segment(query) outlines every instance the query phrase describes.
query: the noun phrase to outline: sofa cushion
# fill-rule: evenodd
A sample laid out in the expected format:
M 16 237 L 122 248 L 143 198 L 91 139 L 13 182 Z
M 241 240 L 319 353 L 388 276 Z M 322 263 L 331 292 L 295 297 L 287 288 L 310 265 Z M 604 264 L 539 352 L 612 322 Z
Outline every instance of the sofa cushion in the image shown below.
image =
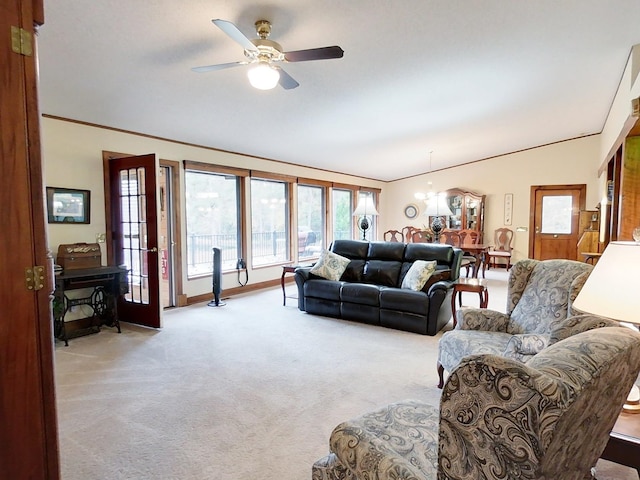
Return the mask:
M 429 304 L 429 299 L 426 293 L 422 291 L 416 291 L 408 289 L 388 288 L 382 288 L 380 291 L 380 307 L 386 309 L 413 313 L 423 315 L 427 315 Z
M 382 260 L 389 260 L 399 262 L 403 260 L 405 248 L 405 244 L 398 242 L 370 242 L 367 256 L 369 259 Z
M 309 272 L 313 274 L 329 280 L 339 280 L 350 262 L 350 259 L 347 258 L 330 251 L 324 250 L 315 264 Z
M 389 287 L 397 287 L 399 284 L 399 279 L 402 263 L 398 261 L 380 260 L 368 260 L 364 266 L 362 282 L 366 283 Z
M 309 279 L 304 284 L 304 296 L 307 297 L 320 298 L 340 302 L 340 294 L 343 282 L 337 281 L 328 281 L 324 279 Z
M 380 288 L 376 285 L 360 283 L 344 283 L 341 290 L 341 301 L 364 305 L 379 306 L 379 300 Z
M 435 261 L 416 260 L 410 268 L 402 281 L 401 288 L 414 290 L 416 291 L 420 291 L 435 271 L 437 262 Z

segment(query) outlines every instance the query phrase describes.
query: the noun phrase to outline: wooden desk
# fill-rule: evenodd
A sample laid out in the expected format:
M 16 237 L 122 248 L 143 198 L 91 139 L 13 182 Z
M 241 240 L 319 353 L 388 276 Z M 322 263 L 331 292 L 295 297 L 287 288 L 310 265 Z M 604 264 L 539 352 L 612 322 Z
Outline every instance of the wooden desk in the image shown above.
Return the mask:
M 623 411 L 620 415 L 610 434 L 609 442 L 600 458 L 607 460 L 636 469 L 640 477 L 640 413 L 628 413 Z
M 97 333 L 102 325 L 115 326 L 120 334 L 121 331 L 117 311 L 117 297 L 127 292 L 127 269 L 116 266 L 103 266 L 94 268 L 78 269 L 67 269 L 55 275 L 55 287 L 53 303 L 54 331 L 56 337 L 65 341 L 65 345 L 68 346 L 68 337 L 65 326 L 65 316 L 72 307 L 85 304 L 93 309 L 93 318 L 97 318 L 100 323 L 90 325 L 92 326 L 83 333 Z M 79 298 L 70 298 L 65 292 L 79 289 L 92 289 L 90 296 Z
M 480 308 L 487 308 L 488 302 L 488 291 L 485 280 L 474 278 L 459 278 L 453 285 L 453 292 L 451 301 L 453 320 L 453 328 L 455 328 L 457 324 L 456 315 L 456 297 L 458 297 L 459 305 L 461 305 L 462 292 L 471 292 L 478 293 L 480 297 Z
M 483 278 L 485 278 L 486 263 L 485 259 L 486 253 L 489 249 L 491 245 L 485 244 L 479 244 L 463 243 L 459 248 L 475 257 L 476 261 L 473 268 L 472 277 L 477 279 L 480 267 L 482 265 L 482 270 Z

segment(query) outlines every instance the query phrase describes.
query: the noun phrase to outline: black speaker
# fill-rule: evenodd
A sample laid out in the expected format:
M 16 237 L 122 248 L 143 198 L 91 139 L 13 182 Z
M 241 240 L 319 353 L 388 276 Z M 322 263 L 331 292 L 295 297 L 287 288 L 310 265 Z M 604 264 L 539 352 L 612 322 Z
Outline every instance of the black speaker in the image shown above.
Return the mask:
M 214 247 L 213 250 L 212 288 L 214 299 L 208 303 L 208 306 L 221 306 L 225 303 L 220 301 L 220 296 L 222 292 L 222 279 L 221 256 L 221 249 Z

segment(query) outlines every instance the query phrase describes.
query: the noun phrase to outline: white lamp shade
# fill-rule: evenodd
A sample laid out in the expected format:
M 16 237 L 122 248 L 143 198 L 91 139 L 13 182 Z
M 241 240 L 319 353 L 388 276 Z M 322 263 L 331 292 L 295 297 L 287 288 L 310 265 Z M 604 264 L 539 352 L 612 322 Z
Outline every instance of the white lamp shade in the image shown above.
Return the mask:
M 636 282 L 629 278 L 628 271 L 634 272 L 640 265 L 640 243 L 632 242 L 611 242 L 607 246 L 573 304 L 574 309 L 628 323 L 640 324 L 640 291 Z
M 356 208 L 353 213 L 353 216 L 375 216 L 379 215 L 375 207 L 372 196 L 363 196 L 359 198 L 359 202 Z
M 255 88 L 265 90 L 273 89 L 278 83 L 280 76 L 279 72 L 273 68 L 266 62 L 258 62 L 257 64 L 249 69 L 247 73 L 250 84 Z
M 453 214 L 448 204 L 444 195 L 437 194 L 426 201 L 426 209 L 424 215 L 428 216 L 452 216 Z

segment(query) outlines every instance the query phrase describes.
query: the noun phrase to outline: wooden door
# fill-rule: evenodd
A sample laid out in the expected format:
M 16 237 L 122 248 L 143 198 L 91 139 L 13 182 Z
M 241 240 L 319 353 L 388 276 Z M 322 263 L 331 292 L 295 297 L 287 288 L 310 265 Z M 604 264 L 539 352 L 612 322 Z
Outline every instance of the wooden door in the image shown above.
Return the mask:
M 109 207 L 109 223 L 106 229 L 111 232 L 109 249 L 116 265 L 125 265 L 128 270 L 128 281 L 129 291 L 118 300 L 118 312 L 120 320 L 156 328 L 161 327 L 161 318 L 158 235 L 158 195 L 157 174 L 160 166 L 154 154 L 110 159 L 108 163 L 109 179 L 109 195 L 106 201 Z
M 59 479 L 59 467 L 53 369 L 53 340 L 50 296 L 53 290 L 53 257 L 47 254 L 42 163 L 41 159 L 37 86 L 37 61 L 35 55 L 35 26 L 43 23 L 43 4 L 36 0 L 8 0 L 0 3 L 0 66 L 3 73 L 0 88 L 0 161 L 2 168 L 0 179 L 0 202 L 3 212 L 3 231 L 0 235 L 0 269 L 3 278 L 0 290 L 0 403 L 0 477 L 10 479 Z
M 579 226 L 580 212 L 585 209 L 586 185 L 531 186 L 531 208 L 529 254 L 530 258 L 541 260 L 558 258 L 576 260 L 578 255 L 577 246 L 580 236 Z

